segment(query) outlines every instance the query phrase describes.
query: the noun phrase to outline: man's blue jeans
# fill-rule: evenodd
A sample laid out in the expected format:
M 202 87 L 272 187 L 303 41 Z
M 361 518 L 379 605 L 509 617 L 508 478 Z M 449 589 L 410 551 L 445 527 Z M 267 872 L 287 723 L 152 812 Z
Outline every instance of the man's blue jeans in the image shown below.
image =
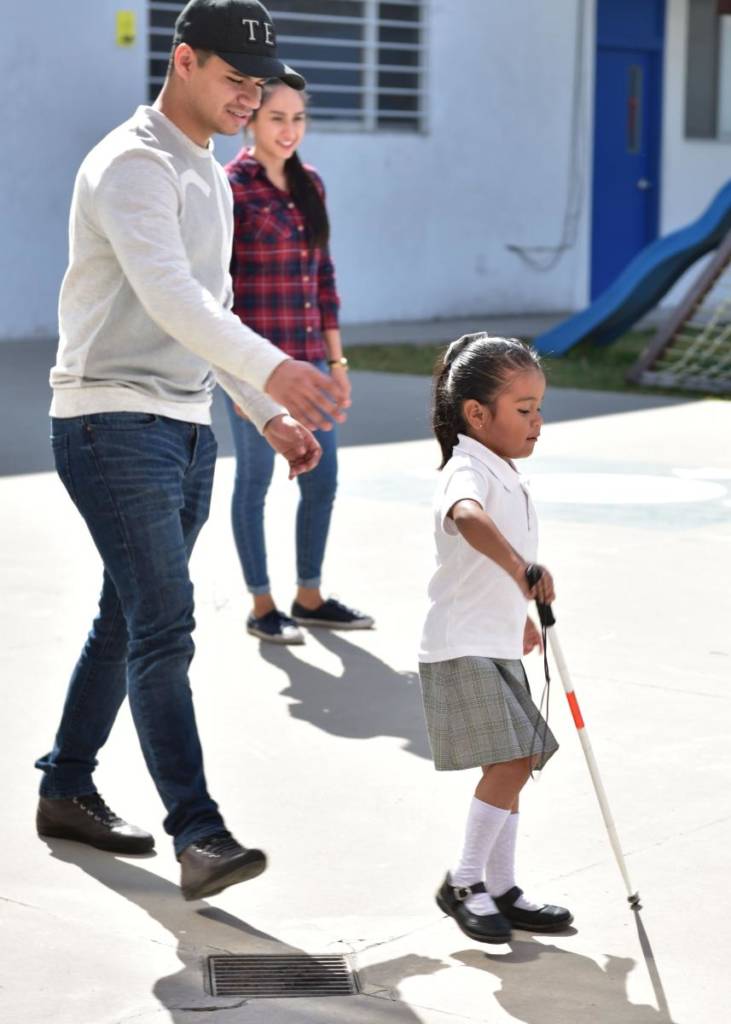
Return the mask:
M 188 562 L 196 538 L 208 515 L 217 447 L 211 428 L 150 414 L 122 412 L 52 420 L 52 445 L 58 474 L 87 525 L 105 566 L 99 611 L 73 673 L 53 749 L 35 763 L 44 773 L 40 793 L 47 797 L 67 798 L 96 792 L 92 774 L 126 693 L 146 763 L 167 811 L 164 827 L 173 838 L 177 854 L 192 842 L 225 828 L 217 806 L 208 794 L 187 671 L 193 654 L 194 604 Z
M 275 452 L 252 423 L 236 415 L 232 400 L 226 394 L 225 399 L 230 421 L 236 456 L 236 474 L 231 510 L 233 533 L 248 592 L 262 595 L 270 592 L 265 541 L 264 516 L 265 499 L 271 482 L 275 459 Z M 337 456 L 336 431 L 334 427 L 331 431 L 316 431 L 315 435 L 323 450 L 319 465 L 313 470 L 297 477 L 300 495 L 296 518 L 296 540 L 297 584 L 302 587 L 320 587 L 322 566 L 337 485 Z

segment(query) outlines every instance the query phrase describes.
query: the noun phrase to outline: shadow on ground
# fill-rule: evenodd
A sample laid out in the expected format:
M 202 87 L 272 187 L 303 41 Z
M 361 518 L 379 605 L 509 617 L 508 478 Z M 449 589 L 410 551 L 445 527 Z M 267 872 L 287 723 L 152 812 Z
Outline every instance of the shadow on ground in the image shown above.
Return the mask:
M 342 674 L 334 674 L 297 657 L 291 648 L 260 643 L 260 657 L 289 676 L 289 685 L 281 693 L 291 700 L 289 711 L 292 717 L 307 722 L 333 735 L 359 739 L 392 736 L 403 740 L 403 750 L 424 758 L 430 757 L 417 674 L 412 672 L 398 672 L 373 654 L 350 642 L 342 634 L 321 630 L 310 632 L 308 640 L 316 641 L 339 659 L 342 665 Z
M 512 1018 L 525 1024 L 593 1024 L 610 1020 L 613 1024 L 673 1024 L 662 990 L 658 991 L 653 978 L 653 986 L 660 1010 L 648 1004 L 630 1003 L 627 991 L 627 979 L 636 962 L 632 958 L 608 956 L 603 967 L 591 958 L 560 948 L 552 944 L 531 940 L 512 940 L 510 954 L 501 956 L 470 949 L 452 954 L 453 958 L 472 968 L 489 973 L 500 981 L 501 987 L 494 998 Z
M 400 1024 L 419 1024 L 419 1019 L 406 1004 L 399 1002 L 397 1014 L 392 999 L 379 998 L 379 994 L 344 997 L 249 1000 L 235 996 L 214 998 L 205 991 L 203 973 L 206 956 L 226 954 L 302 954 L 303 949 L 291 945 L 237 917 L 205 902 L 185 903 L 177 886 L 141 865 L 65 840 L 46 839 L 52 857 L 75 866 L 137 906 L 162 926 L 174 938 L 181 969 L 156 981 L 151 991 L 173 1024 L 189 1024 L 206 1013 L 217 1012 L 217 1019 L 228 1020 L 226 1010 L 235 1010 L 251 1002 L 266 1002 L 281 1024 L 300 1022 L 311 1019 L 321 1024 L 379 1024 L 398 1020 Z M 416 974 L 432 973 L 447 965 L 436 959 L 405 956 L 369 968 L 399 981 Z M 139 994 L 127 993 L 129 1003 L 139 1005 Z M 144 955 L 142 947 L 147 940 L 139 940 L 140 955 Z

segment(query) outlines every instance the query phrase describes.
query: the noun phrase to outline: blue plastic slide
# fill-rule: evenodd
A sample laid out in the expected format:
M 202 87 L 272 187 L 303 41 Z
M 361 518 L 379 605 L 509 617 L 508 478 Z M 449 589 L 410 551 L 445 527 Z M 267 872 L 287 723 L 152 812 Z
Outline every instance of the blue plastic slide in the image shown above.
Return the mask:
M 609 344 L 627 331 L 648 311 L 653 308 L 681 275 L 699 258 L 719 245 L 731 227 L 731 180 L 719 192 L 701 217 L 689 225 L 651 243 L 638 253 L 611 285 L 588 307 L 533 340 L 533 345 L 540 354 L 560 355 L 584 340 L 599 345 Z

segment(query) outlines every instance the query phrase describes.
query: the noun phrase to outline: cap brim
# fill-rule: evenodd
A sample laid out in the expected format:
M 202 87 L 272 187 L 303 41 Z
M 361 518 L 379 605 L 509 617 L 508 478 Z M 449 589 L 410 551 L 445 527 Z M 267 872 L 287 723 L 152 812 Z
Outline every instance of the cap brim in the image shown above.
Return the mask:
M 306 88 L 306 82 L 304 78 L 277 58 L 239 53 L 215 51 L 220 58 L 232 66 L 242 74 L 257 78 L 278 79 L 294 89 L 300 91 Z

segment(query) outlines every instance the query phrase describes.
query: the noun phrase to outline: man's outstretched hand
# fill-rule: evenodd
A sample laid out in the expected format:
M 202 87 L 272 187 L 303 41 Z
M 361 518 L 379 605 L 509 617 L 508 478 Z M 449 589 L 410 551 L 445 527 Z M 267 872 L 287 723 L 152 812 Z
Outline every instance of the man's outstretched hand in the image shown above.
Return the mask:
M 315 468 L 319 462 L 322 453 L 322 449 L 312 433 L 289 415 L 284 414 L 271 418 L 264 427 L 263 436 L 277 453 L 283 455 L 289 465 L 289 480 Z
M 265 389 L 272 399 L 286 408 L 292 417 L 310 430 L 319 429 L 330 430 L 334 421 L 340 423 L 346 420 L 345 410 L 351 405 L 347 390 L 336 378 L 323 373 L 310 363 L 298 360 L 288 359 L 279 364 L 266 382 Z

